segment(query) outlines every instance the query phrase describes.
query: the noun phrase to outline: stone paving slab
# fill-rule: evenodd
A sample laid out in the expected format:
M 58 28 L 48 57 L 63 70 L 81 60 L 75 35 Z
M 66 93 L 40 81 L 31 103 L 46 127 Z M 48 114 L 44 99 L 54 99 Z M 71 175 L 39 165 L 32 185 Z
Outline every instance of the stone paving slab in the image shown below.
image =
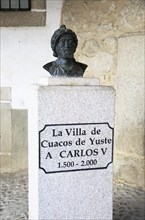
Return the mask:
M 28 218 L 28 176 L 27 171 L 20 171 L 22 172 L 11 174 L 2 174 L 1 176 L 0 187 L 1 191 L 0 206 L 0 219 L 3 220 L 19 220 L 23 219 L 27 220 Z M 144 220 L 145 218 L 145 191 L 131 187 L 121 184 L 114 183 L 114 188 L 113 215 L 113 219 L 116 220 Z

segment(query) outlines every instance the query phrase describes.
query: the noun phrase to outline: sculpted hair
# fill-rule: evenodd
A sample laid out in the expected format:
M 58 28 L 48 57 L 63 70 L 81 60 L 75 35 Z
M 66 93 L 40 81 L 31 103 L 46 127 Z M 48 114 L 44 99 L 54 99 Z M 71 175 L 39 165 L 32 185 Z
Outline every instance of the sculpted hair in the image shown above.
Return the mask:
M 53 56 L 57 57 L 58 56 L 56 52 L 56 46 L 59 40 L 62 35 L 67 34 L 71 35 L 74 40 L 75 43 L 77 48 L 78 43 L 78 40 L 76 35 L 71 29 L 67 29 L 65 25 L 61 25 L 61 27 L 55 31 L 51 39 L 51 45 L 53 52 Z

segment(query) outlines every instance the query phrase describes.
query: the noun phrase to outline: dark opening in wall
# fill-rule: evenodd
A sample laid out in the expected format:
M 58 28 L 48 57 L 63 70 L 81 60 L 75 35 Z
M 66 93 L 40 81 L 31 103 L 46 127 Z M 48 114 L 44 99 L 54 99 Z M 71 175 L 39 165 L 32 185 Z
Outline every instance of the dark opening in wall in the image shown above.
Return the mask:
M 45 26 L 46 22 L 46 0 L 0 0 L 0 26 L 3 27 L 34 27 Z
M 0 0 L 0 10 L 3 11 L 18 11 L 31 10 L 31 0 Z

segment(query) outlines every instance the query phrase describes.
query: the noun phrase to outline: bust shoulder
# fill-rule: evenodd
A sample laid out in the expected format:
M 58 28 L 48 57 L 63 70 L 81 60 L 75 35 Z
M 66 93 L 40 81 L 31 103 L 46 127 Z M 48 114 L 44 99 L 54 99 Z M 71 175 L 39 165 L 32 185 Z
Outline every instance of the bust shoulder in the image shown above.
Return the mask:
M 88 66 L 89 65 L 83 64 L 85 63 L 76 62 L 78 65 L 82 70 L 84 72 Z
M 76 76 L 81 77 L 82 77 L 87 67 L 87 65 L 82 63 L 78 62 L 75 61 L 75 67 L 73 72 L 75 73 L 75 77 L 78 77 Z
M 51 61 L 53 62 L 50 62 L 44 65 L 43 68 L 46 70 L 52 75 L 55 69 L 58 67 L 56 62 L 55 61 Z
M 74 58 L 72 67 L 68 70 L 62 67 L 58 60 L 53 61 L 48 63 L 43 66 L 43 68 L 49 72 L 52 76 L 60 76 L 77 77 L 82 77 L 84 73 L 86 68 L 87 68 L 87 65 L 79 62 L 76 62 Z

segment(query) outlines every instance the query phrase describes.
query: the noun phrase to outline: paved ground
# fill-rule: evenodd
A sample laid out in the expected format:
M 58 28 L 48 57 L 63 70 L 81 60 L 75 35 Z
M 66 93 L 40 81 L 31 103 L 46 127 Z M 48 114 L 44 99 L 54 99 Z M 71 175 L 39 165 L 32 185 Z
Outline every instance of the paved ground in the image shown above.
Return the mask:
M 22 172 L 15 174 L 5 174 L 1 175 L 1 179 L 0 186 L 1 191 L 0 214 L 0 219 L 3 220 L 15 220 L 28 219 L 28 183 L 27 185 L 28 179 L 27 173 L 26 171 L 22 171 Z M 114 211 L 113 219 L 116 220 L 145 220 L 145 192 L 141 190 L 126 186 L 127 185 L 120 185 L 114 184 L 114 206 L 113 213 Z

